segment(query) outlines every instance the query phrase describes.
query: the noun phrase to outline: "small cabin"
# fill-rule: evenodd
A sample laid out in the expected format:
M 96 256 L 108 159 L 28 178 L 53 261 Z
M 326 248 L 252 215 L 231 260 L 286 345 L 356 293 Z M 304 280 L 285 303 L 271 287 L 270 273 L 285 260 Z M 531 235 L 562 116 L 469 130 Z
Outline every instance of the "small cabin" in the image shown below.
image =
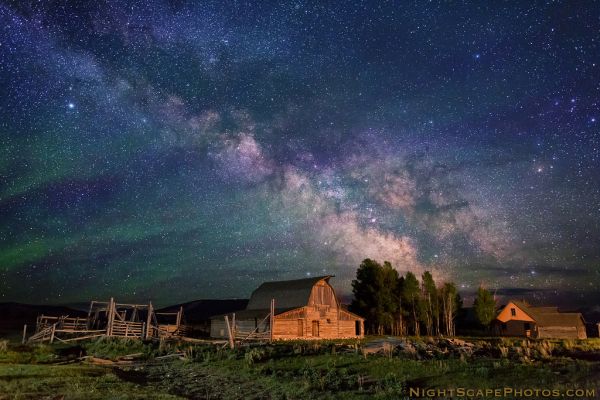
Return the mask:
M 518 336 L 536 338 L 555 338 L 559 339 L 564 338 L 583 339 L 587 338 L 585 322 L 581 313 L 567 313 L 559 312 L 558 307 L 534 307 L 523 301 L 511 300 L 500 311 L 493 323 L 493 328 L 496 334 L 503 336 Z
M 322 339 L 355 338 L 364 337 L 364 318 L 348 311 L 342 307 L 330 282 L 331 275 L 311 278 L 283 281 L 267 282 L 258 287 L 252 294 L 246 309 L 230 315 L 231 327 L 235 336 L 241 338 L 249 334 L 264 335 L 274 339 Z M 229 335 L 225 315 L 211 318 L 211 336 L 217 338 L 225 338 Z M 273 308 L 273 316 L 271 319 L 271 308 Z

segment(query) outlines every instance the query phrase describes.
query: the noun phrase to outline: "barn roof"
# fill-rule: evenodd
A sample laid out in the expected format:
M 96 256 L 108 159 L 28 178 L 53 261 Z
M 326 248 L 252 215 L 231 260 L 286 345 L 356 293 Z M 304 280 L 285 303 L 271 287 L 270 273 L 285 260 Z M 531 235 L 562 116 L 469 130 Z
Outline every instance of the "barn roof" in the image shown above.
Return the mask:
M 558 311 L 558 307 L 534 307 L 524 301 L 512 300 L 510 302 L 514 304 L 536 321 L 536 324 L 541 327 L 558 326 L 568 327 L 575 326 L 585 322 L 584 321 L 581 313 L 562 313 Z
M 271 303 L 271 299 L 275 299 L 275 307 L 278 312 L 295 308 L 307 306 L 313 286 L 321 280 L 328 280 L 333 276 L 327 275 L 302 279 L 282 281 L 266 282 L 260 285 L 252 294 L 248 304 L 245 310 L 269 310 Z

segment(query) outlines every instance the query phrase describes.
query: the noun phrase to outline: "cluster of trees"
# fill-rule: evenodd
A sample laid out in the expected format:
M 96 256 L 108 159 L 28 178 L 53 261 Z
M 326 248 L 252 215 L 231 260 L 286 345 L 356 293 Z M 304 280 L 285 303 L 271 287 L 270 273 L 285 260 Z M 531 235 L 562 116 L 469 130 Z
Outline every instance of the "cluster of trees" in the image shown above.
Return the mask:
M 366 330 L 373 334 L 420 335 L 423 331 L 428 335 L 446 335 L 453 336 L 455 332 L 455 318 L 462 305 L 460 296 L 454 283 L 448 282 L 437 286 L 430 272 L 423 273 L 420 281 L 411 271 L 401 277 L 388 261 L 382 264 L 370 259 L 365 259 L 358 268 L 356 278 L 352 283 L 354 297 L 351 307 L 353 311 L 366 318 Z

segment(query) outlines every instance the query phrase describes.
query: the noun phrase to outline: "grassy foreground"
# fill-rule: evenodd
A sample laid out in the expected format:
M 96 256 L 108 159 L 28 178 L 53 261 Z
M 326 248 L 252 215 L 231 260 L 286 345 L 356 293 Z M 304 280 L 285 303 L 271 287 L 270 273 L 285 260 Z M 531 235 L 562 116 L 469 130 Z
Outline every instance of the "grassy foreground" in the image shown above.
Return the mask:
M 219 349 L 213 346 L 169 343 L 147 343 L 118 339 L 104 339 L 75 346 L 55 345 L 23 346 L 0 340 L 0 399 L 264 399 L 307 399 L 314 398 L 349 399 L 374 398 L 389 399 L 408 398 L 409 388 L 449 388 L 492 389 L 504 387 L 554 389 L 561 391 L 561 399 L 567 389 L 592 389 L 597 399 L 600 379 L 600 341 L 533 341 L 497 339 L 481 340 L 474 350 L 415 339 L 406 340 L 404 345 L 392 346 L 384 344 L 378 353 L 371 355 L 369 344 L 374 340 L 323 342 L 289 342 L 233 350 Z M 85 355 L 110 360 L 118 360 L 131 353 L 126 364 L 94 365 Z M 178 353 L 179 357 L 160 357 Z

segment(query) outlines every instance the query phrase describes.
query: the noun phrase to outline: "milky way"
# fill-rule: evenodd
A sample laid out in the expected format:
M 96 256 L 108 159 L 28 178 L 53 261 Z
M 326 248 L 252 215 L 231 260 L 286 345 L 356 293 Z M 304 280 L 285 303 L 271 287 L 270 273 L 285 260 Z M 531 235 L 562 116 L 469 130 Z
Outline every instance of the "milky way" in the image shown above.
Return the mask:
M 453 280 L 466 294 L 481 284 L 504 293 L 576 294 L 583 299 L 592 299 L 600 280 L 600 5 L 592 2 L 508 3 L 304 2 L 64 1 L 3 1 L 0 7 L 0 300 L 65 303 L 112 296 L 123 300 L 150 299 L 163 304 L 202 298 L 247 297 L 254 287 L 266 280 L 333 274 L 340 293 L 348 293 L 357 266 L 365 257 L 390 261 L 401 272 L 430 270 L 438 280 Z

